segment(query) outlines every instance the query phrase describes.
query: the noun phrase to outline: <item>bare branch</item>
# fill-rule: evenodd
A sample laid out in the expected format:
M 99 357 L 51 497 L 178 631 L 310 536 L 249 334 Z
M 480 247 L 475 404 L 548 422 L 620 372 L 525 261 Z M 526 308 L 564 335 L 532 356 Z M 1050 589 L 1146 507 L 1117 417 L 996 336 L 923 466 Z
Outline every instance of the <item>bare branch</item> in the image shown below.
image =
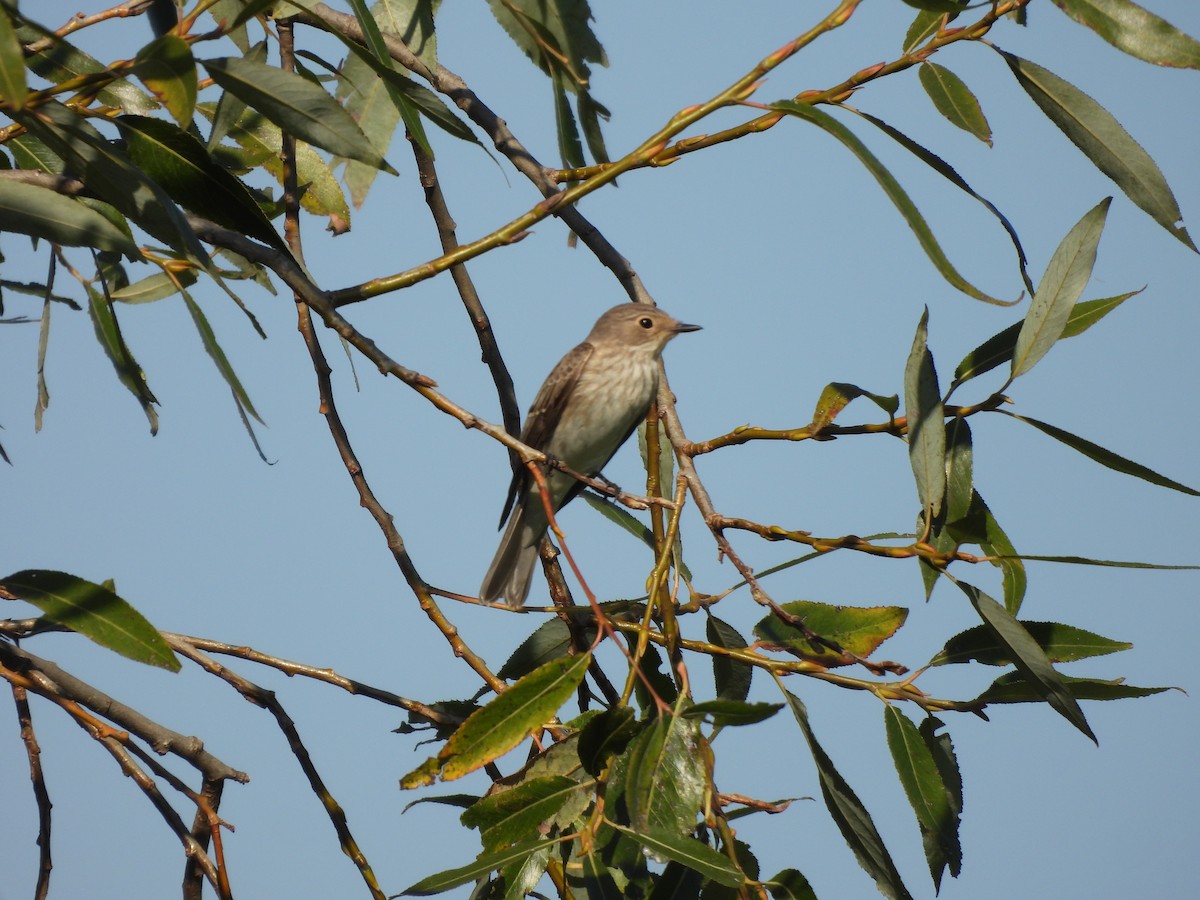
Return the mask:
M 321 802 L 338 836 L 341 849 L 354 863 L 375 900 L 385 900 L 385 894 L 380 888 L 371 866 L 360 849 L 349 828 L 344 810 L 329 791 L 314 764 L 299 734 L 294 722 L 272 692 L 261 687 L 217 662 L 200 651 L 181 642 L 175 646 L 179 652 L 208 672 L 224 681 L 240 693 L 247 700 L 271 713 L 309 782 L 314 793 Z
M 214 780 L 229 779 L 243 783 L 250 779 L 246 774 L 232 768 L 205 750 L 199 738 L 186 736 L 165 727 L 70 674 L 54 663 L 4 642 L 0 642 L 0 663 L 30 679 L 33 689 L 44 696 L 54 695 L 79 704 L 138 736 L 159 754 L 171 753 L 188 762 L 206 778 Z
M 23 686 L 13 683 L 11 687 L 16 708 L 21 737 L 26 749 L 33 791 L 38 810 L 38 836 L 36 842 L 39 848 L 38 880 L 35 889 L 34 900 L 44 900 L 48 896 L 50 876 L 53 866 L 51 854 L 51 812 L 52 806 L 46 786 L 41 763 L 41 753 L 34 729 L 26 690 Z

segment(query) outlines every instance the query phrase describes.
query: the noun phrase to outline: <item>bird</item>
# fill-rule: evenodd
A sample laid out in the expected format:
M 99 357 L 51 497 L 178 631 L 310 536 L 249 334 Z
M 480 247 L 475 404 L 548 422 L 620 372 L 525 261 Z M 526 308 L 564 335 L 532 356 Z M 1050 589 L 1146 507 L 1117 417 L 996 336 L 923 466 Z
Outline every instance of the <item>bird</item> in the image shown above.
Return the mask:
M 700 330 L 700 326 L 682 323 L 657 307 L 631 301 L 613 307 L 600 316 L 584 341 L 567 353 L 547 376 L 528 412 L 521 441 L 586 476 L 596 476 L 645 417 L 657 394 L 660 357 L 667 343 L 678 334 Z M 515 470 L 501 518 L 504 533 L 481 587 L 480 598 L 487 603 L 502 599 L 508 607 L 521 608 L 527 599 L 540 543 L 548 524 L 538 485 L 524 465 Z M 583 483 L 556 468 L 546 475 L 551 507 L 557 512 L 583 489 Z

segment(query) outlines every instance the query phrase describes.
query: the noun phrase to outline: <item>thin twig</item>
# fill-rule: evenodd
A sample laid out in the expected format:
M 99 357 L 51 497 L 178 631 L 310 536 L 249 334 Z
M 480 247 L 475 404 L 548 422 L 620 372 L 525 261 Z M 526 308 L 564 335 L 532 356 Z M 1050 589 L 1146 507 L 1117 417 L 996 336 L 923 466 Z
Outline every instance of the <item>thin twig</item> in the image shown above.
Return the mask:
M 681 110 L 631 152 L 588 179 L 551 194 L 541 203 L 487 235 L 420 265 L 394 275 L 378 278 L 352 288 L 333 292 L 330 296 L 335 307 L 404 288 L 433 276 L 453 266 L 519 239 L 537 222 L 577 202 L 585 196 L 612 182 L 623 172 L 647 162 L 669 145 L 670 140 L 692 124 L 724 107 L 739 103 L 754 91 L 765 75 L 820 36 L 846 22 L 861 0 L 841 0 L 836 9 L 811 29 L 764 58 L 746 74 L 708 101 Z M 388 48 L 403 65 L 412 54 L 401 40 L 395 49 Z M 321 16 L 314 15 L 310 20 L 327 24 L 334 20 L 321 8 Z M 342 33 L 352 34 L 347 26 Z M 302 15 L 300 21 L 311 21 Z
M 28 665 L 27 658 L 37 659 L 17 649 L 0 644 L 0 657 L 14 650 L 19 656 L 15 657 L 18 667 L 10 667 L 8 659 L 0 663 L 0 677 L 34 692 L 57 705 L 114 757 L 124 774 L 131 777 L 155 807 L 182 844 L 186 855 L 195 859 L 222 900 L 229 898 L 228 892 L 220 890 L 224 879 L 204 849 L 196 842 L 176 811 L 161 793 L 153 779 L 135 762 L 129 748 L 135 747 L 129 732 L 116 730 L 87 711 L 82 703 L 68 697 L 62 685 L 49 675 L 45 666 Z M 108 712 L 102 714 L 116 721 Z
M 210 639 L 165 632 L 159 632 L 170 645 L 184 644 L 208 653 L 232 656 L 272 668 L 291 676 L 301 676 L 338 687 L 353 695 L 364 696 L 389 706 L 397 707 L 417 714 L 439 725 L 452 726 L 462 722 L 459 718 L 437 710 L 425 704 L 341 675 L 332 669 L 288 660 L 267 654 L 245 645 L 234 645 Z
M 385 32 L 384 39 L 390 56 L 403 66 L 424 79 L 437 91 L 448 97 L 479 127 L 489 136 L 498 151 L 548 199 L 559 191 L 549 172 L 516 137 L 501 118 L 482 101 L 460 76 L 440 65 L 434 70 L 428 69 L 396 34 Z M 651 298 L 628 260 L 574 207 L 561 207 L 553 211 L 614 275 L 632 301 L 651 303 Z M 335 31 L 359 43 L 364 43 L 364 37 L 355 16 L 336 11 L 321 3 L 298 15 L 298 21 L 329 31 Z
M 183 735 L 163 726 L 65 671 L 56 664 L 5 642 L 0 642 L 0 663 L 13 670 L 24 673 L 30 677 L 44 679 L 62 699 L 80 704 L 138 736 L 158 754 L 171 753 L 186 761 L 208 779 L 228 779 L 243 783 L 249 780 L 246 774 L 232 768 L 205 750 L 201 739 Z
M 206 671 L 224 681 L 236 690 L 248 701 L 268 711 L 274 718 L 315 794 L 322 804 L 338 836 L 341 849 L 355 865 L 375 900 L 385 900 L 385 894 L 380 888 L 370 865 L 361 851 L 349 828 L 344 810 L 331 794 L 316 768 L 300 736 L 295 724 L 273 692 L 266 689 L 227 668 L 195 648 L 180 643 L 176 650 Z
M 450 274 L 477 335 L 483 361 L 491 373 L 497 392 L 504 424 L 509 433 L 519 437 L 521 431 L 520 414 L 512 379 L 502 357 L 488 316 L 465 264 L 450 268 Z M 455 223 L 442 192 L 435 162 L 419 142 L 408 137 L 416 163 L 420 182 L 444 252 L 449 253 L 459 246 Z M 514 470 L 520 465 L 520 457 L 510 450 L 511 463 Z
M 834 86 L 821 90 L 807 90 L 795 95 L 793 101 L 812 105 L 842 103 L 868 83 L 919 64 L 944 47 L 964 41 L 977 41 L 984 37 L 1000 18 L 1028 5 L 1033 0 L 1003 0 L 991 4 L 984 15 L 971 26 L 942 29 L 921 46 L 890 62 L 874 64 L 855 73 Z M 709 134 L 703 134 L 680 139 L 643 164 L 650 167 L 660 167 L 670 164 L 691 153 L 769 130 L 789 116 L 785 112 L 772 111 L 733 127 Z M 598 163 L 590 166 L 550 172 L 550 177 L 558 184 L 590 179 L 603 171 L 611 163 Z
M 11 686 L 17 714 L 21 737 L 26 749 L 33 791 L 38 810 L 38 836 L 36 842 L 39 848 L 38 880 L 35 889 L 34 900 L 44 900 L 48 895 L 51 871 L 53 867 L 51 852 L 52 804 L 47 790 L 41 763 L 41 753 L 32 721 L 32 716 L 26 688 L 13 682 Z

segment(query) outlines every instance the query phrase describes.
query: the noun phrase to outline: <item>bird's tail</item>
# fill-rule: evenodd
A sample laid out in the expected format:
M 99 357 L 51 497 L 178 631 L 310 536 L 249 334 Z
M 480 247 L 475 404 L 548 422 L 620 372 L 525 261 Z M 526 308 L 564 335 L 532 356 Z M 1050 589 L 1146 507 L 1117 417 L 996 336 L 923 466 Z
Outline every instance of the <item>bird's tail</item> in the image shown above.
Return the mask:
M 502 598 L 507 605 L 514 608 L 523 606 L 529 593 L 534 568 L 538 558 L 538 545 L 542 533 L 536 533 L 526 520 L 526 503 L 519 503 L 509 520 L 496 553 L 484 579 L 479 597 L 487 603 Z

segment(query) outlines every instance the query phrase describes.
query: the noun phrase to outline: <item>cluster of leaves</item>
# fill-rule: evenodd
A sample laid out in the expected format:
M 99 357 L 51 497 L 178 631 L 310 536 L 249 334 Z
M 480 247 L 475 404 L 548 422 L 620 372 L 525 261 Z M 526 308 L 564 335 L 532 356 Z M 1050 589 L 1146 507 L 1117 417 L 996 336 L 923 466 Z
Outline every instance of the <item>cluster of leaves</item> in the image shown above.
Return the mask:
M 462 723 L 451 728 L 416 711 L 407 730 L 435 727 L 440 750 L 401 781 L 407 789 L 455 779 L 488 766 L 494 784 L 485 794 L 430 798 L 464 807 L 463 826 L 479 830 L 483 852 L 471 864 L 421 880 L 407 894 L 436 893 L 476 881 L 476 896 L 524 897 L 548 873 L 565 896 L 813 896 L 804 876 L 793 868 L 762 878 L 753 850 L 729 826 L 740 816 L 778 811 L 787 801 L 730 800 L 714 781 L 714 740 L 727 727 L 752 726 L 787 708 L 812 752 L 823 801 L 861 865 L 888 897 L 910 897 L 864 805 L 817 741 L 803 702 L 780 684 L 783 703 L 748 702 L 753 672 L 799 674 L 873 692 L 883 700 L 885 735 L 902 785 L 914 809 L 934 885 L 959 874 L 962 780 L 950 738 L 934 711 L 980 712 L 990 703 L 1046 702 L 1093 740 L 1079 700 L 1142 697 L 1164 688 L 1137 687 L 1058 673 L 1055 665 L 1127 649 L 1128 644 L 1055 622 L 1018 618 L 1027 585 L 1024 560 L 1132 566 L 1103 560 L 1020 556 L 973 481 L 970 416 L 1006 414 L 1114 470 L 1196 496 L 1199 492 L 1047 423 L 1001 409 L 1012 382 L 1029 372 L 1060 339 L 1081 334 L 1133 293 L 1083 301 L 1110 201 L 1101 201 L 1065 236 L 1036 288 L 1026 271 L 1025 254 L 1013 225 L 944 160 L 880 119 L 844 104 L 868 79 L 917 66 L 920 84 L 949 121 L 990 144 L 983 106 L 956 74 L 926 58 L 963 32 L 950 25 L 971 7 L 955 0 L 909 0 L 920 9 L 902 45 L 903 58 L 822 93 L 810 92 L 770 105 L 768 113 L 814 124 L 850 149 L 892 200 L 935 267 L 962 292 L 996 303 L 951 264 L 910 196 L 861 139 L 819 104 L 856 113 L 991 211 L 1011 238 L 1032 301 L 1027 315 L 965 356 L 944 393 L 927 343 L 928 314 L 921 317 L 903 378 L 904 419 L 897 418 L 901 398 L 832 383 L 820 396 L 807 437 L 831 436 L 847 404 L 860 397 L 871 399 L 888 414 L 880 428 L 906 437 L 921 508 L 915 534 L 903 545 L 881 543 L 889 534 L 854 545 L 869 552 L 918 559 L 928 593 L 942 577 L 961 588 L 982 623 L 948 640 L 929 666 L 972 662 L 1009 669 L 982 694 L 963 702 L 930 698 L 909 682 L 864 681 L 831 670 L 863 664 L 875 674 L 898 669 L 869 659 L 907 619 L 900 606 L 863 609 L 804 602 L 772 605 L 754 629 L 754 644 L 705 606 L 687 610 L 655 592 L 646 604 L 603 605 L 612 628 L 637 637 L 626 689 L 618 693 L 601 677 L 586 634 L 592 623 L 552 619 L 537 629 L 498 673 L 513 684 L 480 707 L 476 698 L 435 708 Z M 217 0 L 176 18 L 173 3 L 154 2 L 160 34 L 133 58 L 107 67 L 15 6 L 0 4 L 0 109 L 12 123 L 0 131 L 0 229 L 48 242 L 54 247 L 44 282 L 0 287 L 42 296 L 38 420 L 50 401 L 42 376 L 52 305 L 75 303 L 56 293 L 55 264 L 68 264 L 62 247 L 89 248 L 96 267 L 90 276 L 75 272 L 100 341 L 122 382 L 157 428 L 154 394 L 118 326 L 118 305 L 147 303 L 180 294 L 244 421 L 259 417 L 189 288 L 205 275 L 244 309 L 231 282 L 253 281 L 271 290 L 267 264 L 213 240 L 214 228 L 247 237 L 280 256 L 291 257 L 274 224 L 284 205 L 277 187 L 295 176 L 306 212 L 328 219 L 332 232 L 348 227 L 379 172 L 396 173 L 384 158 L 399 126 L 432 155 L 426 122 L 458 139 L 482 143 L 456 109 L 396 66 L 390 41 L 402 40 L 414 64 L 436 70 L 435 0 L 350 0 L 361 39 L 333 28 L 347 59 L 340 65 L 301 50 L 294 72 L 267 62 L 268 43 L 251 44 L 248 26 L 268 10 L 305 21 L 318 11 L 314 1 Z M 609 161 L 599 126 L 609 112 L 590 94 L 589 72 L 605 58 L 585 0 L 491 0 L 502 27 L 550 79 L 565 180 L 587 180 L 584 144 L 600 170 Z M 1044 68 L 997 49 L 1033 102 L 1137 205 L 1182 243 L 1196 250 L 1158 166 L 1114 118 L 1089 96 Z M 21 571 L 0 582 L 3 596 L 32 602 L 47 619 L 140 661 L 178 668 L 156 630 L 106 586 L 57 572 Z M 1057 6 L 1121 50 L 1155 64 L 1200 68 L 1200 45 L 1129 0 L 1057 0 Z M 691 579 L 676 542 L 611 506 L 606 513 L 652 545 L 661 564 Z M 952 564 L 983 561 L 962 548 L 977 547 L 1002 572 L 1003 602 L 949 573 Z M 697 703 L 682 667 L 683 650 L 712 659 L 714 698 Z M 949 404 L 954 393 L 984 373 L 1008 366 L 1005 384 L 971 405 Z M 494 764 L 532 734 L 550 736 L 518 771 L 502 779 Z M 674 616 L 705 607 L 704 641 L 684 641 Z M 569 721 L 555 719 L 573 695 L 605 698 Z M 695 116 L 743 98 L 765 67 Z M 765 532 L 769 539 L 794 539 L 813 547 L 812 558 L 834 546 L 805 534 Z M 241 56 L 200 56 L 208 41 L 227 36 Z M 909 701 L 928 713 L 919 725 L 898 708 Z M 198 16 L 208 14 L 216 30 L 199 34 Z M 127 266 L 150 265 L 154 271 L 136 280 Z M 201 102 L 201 88 L 219 90 L 216 102 Z M 657 482 L 671 483 L 670 471 L 653 465 Z M 295 138 L 289 165 L 280 154 Z
M 475 708 L 435 754 L 400 782 L 409 789 L 462 777 L 510 752 L 530 734 L 548 728 L 555 741 L 481 797 L 460 794 L 425 799 L 465 807 L 461 823 L 480 832 L 484 850 L 472 863 L 428 877 L 409 888 L 406 895 L 436 894 L 475 880 L 477 897 L 524 897 L 550 868 L 580 896 L 732 896 L 754 884 L 778 897 L 814 897 L 803 874 L 791 868 L 762 879 L 752 848 L 735 838 L 730 823 L 747 814 L 779 812 L 789 801 L 751 803 L 731 810 L 713 780 L 714 741 L 725 727 L 754 725 L 788 707 L 811 751 L 826 807 L 858 860 L 886 897 L 911 897 L 864 805 L 817 741 L 801 699 L 783 687 L 768 654 L 780 651 L 805 660 L 795 671 L 816 673 L 865 661 L 907 621 L 903 607 L 858 608 L 795 600 L 755 625 L 753 646 L 730 624 L 707 612 L 706 640 L 686 647 L 712 656 L 715 698 L 699 703 L 662 672 L 663 658 L 649 645 L 635 662 L 645 682 L 637 684 L 640 715 L 622 701 L 548 727 L 562 706 L 580 689 L 593 662 L 591 652 L 580 652 L 563 620 L 545 622 L 508 661 L 499 675 L 520 680 L 486 706 Z M 928 592 L 943 575 L 960 587 L 983 623 L 951 637 L 925 667 L 973 663 L 1010 669 L 972 701 L 936 701 L 904 684 L 870 684 L 884 702 L 884 733 L 900 781 L 916 816 L 934 886 L 961 872 L 962 779 L 951 739 L 935 710 L 982 712 L 990 704 L 1046 702 L 1094 741 L 1079 701 L 1143 698 L 1168 689 L 1062 675 L 1054 665 L 1117 653 L 1133 646 L 1068 624 L 1018 619 L 1026 588 L 1025 560 L 1161 568 L 1076 557 L 1019 556 L 973 483 L 969 408 L 947 413 L 948 395 L 984 372 L 1008 364 L 1009 378 L 975 409 L 994 414 L 1013 380 L 1026 373 L 1061 339 L 1080 334 L 1133 294 L 1079 302 L 1091 272 L 1109 200 L 1105 199 L 1073 226 L 1051 259 L 1025 318 L 984 342 L 958 363 L 950 390 L 943 397 L 926 340 L 927 313 L 922 316 L 904 376 L 909 454 L 922 506 L 917 533 L 926 552 L 918 556 Z M 1193 495 L 1196 491 L 1054 426 L 1006 412 L 1119 472 Z M 1004 603 L 946 571 L 964 545 L 978 546 L 1003 573 Z M 891 415 L 899 409 L 899 397 L 873 395 L 853 385 L 832 384 L 821 394 L 810 429 L 819 434 L 855 398 L 866 395 Z M 747 702 L 755 667 L 770 671 L 784 696 L 783 704 Z M 609 616 L 633 622 L 647 616 L 644 604 L 605 604 Z M 893 701 L 913 701 L 930 713 L 916 725 Z M 621 523 L 654 545 L 634 519 Z M 650 615 L 663 635 L 663 617 Z
M 173 0 L 154 3 L 160 34 L 131 59 L 108 67 L 16 6 L 0 6 L 0 111 L 12 121 L 0 134 L 0 197 L 0 230 L 47 241 L 55 248 L 90 248 L 96 264 L 90 277 L 71 270 L 82 285 L 98 339 L 124 385 L 142 406 L 153 433 L 158 428 L 157 400 L 118 323 L 118 305 L 144 304 L 181 294 L 207 351 L 230 388 L 242 421 L 261 420 L 189 287 L 206 274 L 259 326 L 230 283 L 249 280 L 274 293 L 266 267 L 225 246 L 209 251 L 196 234 L 197 217 L 287 254 L 273 221 L 284 209 L 273 183 L 286 184 L 281 154 L 284 134 L 295 138 L 295 171 L 304 211 L 327 219 L 334 234 L 350 229 L 351 207 L 361 205 L 378 171 L 397 174 L 383 156 L 400 125 L 432 156 L 424 122 L 430 122 L 456 138 L 482 146 L 473 128 L 439 96 L 406 75 L 391 59 L 379 25 L 408 42 L 417 58 L 431 70 L 437 67 L 432 0 L 407 3 L 380 0 L 370 12 L 362 2 L 353 3 L 366 43 L 359 43 L 334 30 L 349 53 L 341 66 L 307 52 L 292 72 L 267 62 L 267 42 L 251 44 L 248 27 L 266 14 L 299 15 L 320 5 L 313 0 L 285 4 L 252 0 L 206 1 L 177 23 Z M 589 144 L 602 149 L 597 120 L 605 111 L 586 91 L 587 62 L 604 59 L 595 41 L 576 49 L 572 41 L 578 34 L 590 35 L 586 3 L 570 4 L 582 23 L 564 24 L 534 3 L 494 3 L 495 13 L 536 59 L 565 61 L 555 72 L 555 91 L 576 90 Z M 57 292 L 54 255 L 43 283 L 0 282 L 0 314 L 4 289 L 42 297 L 37 428 L 51 399 L 43 371 L 53 303 L 81 307 Z M 242 56 L 203 55 L 200 51 L 218 37 L 231 40 Z M 202 34 L 194 30 L 203 11 L 218 27 Z M 130 263 L 154 267 L 152 274 L 131 279 Z M 218 101 L 200 101 L 200 86 L 220 89 Z M 578 145 L 578 136 L 564 124 L 564 141 Z M 556 109 L 570 117 L 569 104 L 556 101 Z M 344 165 L 345 190 L 334 172 Z

